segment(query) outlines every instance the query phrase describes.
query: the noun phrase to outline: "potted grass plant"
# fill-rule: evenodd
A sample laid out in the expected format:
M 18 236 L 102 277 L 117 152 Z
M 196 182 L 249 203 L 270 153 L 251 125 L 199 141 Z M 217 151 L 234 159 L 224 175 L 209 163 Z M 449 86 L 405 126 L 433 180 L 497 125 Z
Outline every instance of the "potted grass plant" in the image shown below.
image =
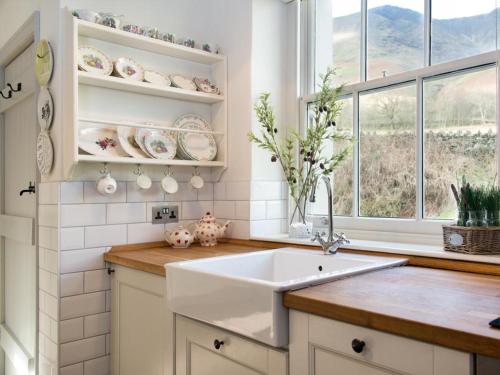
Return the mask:
M 295 237 L 305 237 L 310 235 L 312 231 L 312 223 L 306 220 L 307 199 L 318 176 L 323 175 L 330 176 L 339 164 L 346 159 L 352 148 L 350 145 L 345 146 L 345 140 L 352 144 L 353 138 L 337 130 L 336 121 L 342 108 L 339 96 L 342 90 L 342 86 L 337 87 L 333 86 L 334 69 L 328 69 L 326 73 L 320 76 L 319 93 L 315 101 L 312 105 L 312 121 L 303 135 L 291 128 L 283 137 L 279 132 L 274 111 L 270 103 L 270 93 L 262 93 L 254 108 L 260 127 L 260 135 L 250 132 L 248 136 L 250 141 L 270 153 L 270 162 L 279 164 L 288 186 L 292 205 L 292 214 L 290 218 L 290 236 Z M 344 146 L 334 153 L 326 154 L 323 149 L 328 142 L 339 142 L 344 141 Z

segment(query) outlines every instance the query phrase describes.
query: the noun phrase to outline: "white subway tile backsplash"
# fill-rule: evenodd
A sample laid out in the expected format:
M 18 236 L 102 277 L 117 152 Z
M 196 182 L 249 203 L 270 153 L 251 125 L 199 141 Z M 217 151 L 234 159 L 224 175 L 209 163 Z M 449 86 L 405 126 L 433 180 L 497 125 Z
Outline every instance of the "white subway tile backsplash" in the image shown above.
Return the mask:
M 47 358 L 51 361 L 57 361 L 58 352 L 58 348 L 57 344 L 52 341 L 47 337 L 45 337 L 44 349 L 45 353 L 44 353 Z
M 60 250 L 62 251 L 66 250 L 79 249 L 84 248 L 84 227 L 71 227 L 67 228 L 60 228 Z
M 267 201 L 266 204 L 266 219 L 280 219 L 284 218 L 284 201 L 280 200 L 276 200 L 272 201 Z
M 50 336 L 51 328 L 50 317 L 44 313 L 40 311 L 39 316 L 39 329 L 44 335 L 49 336 Z
M 262 220 L 266 218 L 266 202 L 264 201 L 251 201 L 250 204 L 250 220 Z
M 60 368 L 60 375 L 84 375 L 83 368 L 83 362 L 72 365 L 66 366 Z M 55 374 L 51 374 L 49 375 L 53 375 Z
M 127 224 L 123 224 L 119 225 L 108 225 L 85 227 L 85 246 L 88 248 L 106 246 L 111 246 L 125 244 L 127 243 Z
M 109 196 L 104 196 L 100 194 L 97 190 L 95 181 L 85 181 L 84 184 L 84 203 L 115 203 L 126 202 L 126 182 L 118 182 L 116 191 L 113 195 Z
M 83 203 L 83 182 L 74 181 L 76 182 L 61 182 L 61 197 L 60 199 L 62 204 L 76 204 Z
M 94 314 L 105 312 L 105 292 L 97 292 L 93 293 L 61 298 L 60 308 L 61 312 L 61 319 L 69 319 Z
M 106 356 L 84 362 L 84 375 L 110 375 L 110 356 Z
M 132 181 L 133 182 L 127 182 L 127 202 L 139 202 L 160 201 L 164 201 L 164 193 L 161 187 L 160 182 L 152 182 L 151 188 L 146 190 L 139 188 L 136 182 Z
M 107 223 L 110 224 L 141 223 L 146 221 L 146 203 L 115 203 L 107 205 Z
M 57 204 L 59 200 L 59 183 L 38 183 L 38 194 L 39 204 Z
M 197 199 L 197 190 L 192 187 L 191 184 L 187 183 L 179 183 L 178 185 L 178 189 L 177 193 L 173 194 L 165 194 L 165 201 L 171 202 L 180 201 L 196 201 Z
M 220 183 L 215 183 L 214 186 L 214 200 L 225 200 L 226 198 L 226 183 L 222 182 Z
M 213 201 L 193 201 L 191 202 L 182 202 L 182 217 L 181 215 L 182 220 L 195 220 L 199 219 L 203 216 L 208 212 L 213 213 Z
M 164 239 L 164 232 L 165 228 L 163 224 L 140 223 L 142 224 L 128 224 L 128 232 L 127 243 L 131 244 L 134 243 L 161 241 Z
M 60 276 L 61 293 L 61 297 L 63 297 L 81 294 L 84 292 L 84 275 L 83 271 L 78 273 L 74 273 L 64 274 Z
M 57 228 L 52 228 L 40 226 L 38 227 L 39 235 L 39 246 L 47 249 L 54 250 L 58 250 L 58 243 L 59 245 L 58 236 L 58 232 Z
M 105 336 L 98 336 L 95 337 L 67 343 L 61 345 L 60 350 L 60 364 L 63 366 L 97 358 L 105 355 Z
M 58 298 L 49 294 L 42 290 L 39 290 L 39 309 L 53 319 L 57 320 L 58 318 Z
M 228 219 L 232 219 L 236 217 L 235 206 L 236 208 L 235 202 L 233 201 L 214 201 L 214 213 L 215 217 L 219 219 L 223 218 Z
M 71 319 L 65 320 L 60 321 L 60 340 L 62 344 L 67 342 L 79 340 L 84 338 L 84 320 L 83 316 L 78 318 Z
M 61 273 L 71 273 L 92 270 L 101 269 L 105 267 L 103 255 L 107 248 L 102 247 L 100 248 L 92 248 L 80 250 L 66 251 L 61 253 L 60 257 L 61 263 Z
M 111 334 L 107 334 L 106 337 L 106 353 L 107 355 L 111 354 Z
M 239 182 L 229 182 L 225 183 L 226 187 L 226 195 L 225 199 L 228 200 L 240 201 L 243 200 L 250 200 L 250 182 L 246 181 L 241 181 Z
M 235 216 L 234 218 L 238 220 L 249 220 L 250 216 L 250 202 L 248 201 L 238 201 L 236 202 L 235 203 Z
M 111 290 L 107 290 L 106 293 L 105 301 L 106 309 L 107 312 L 111 311 L 111 302 L 112 302 L 111 298 L 112 292 Z
M 106 312 L 104 313 L 86 316 L 84 318 L 84 336 L 89 337 L 101 335 L 106 334 L 110 332 L 110 313 Z
M 239 220 L 233 220 L 227 232 L 226 231 L 226 236 L 230 238 L 243 239 L 248 239 L 250 235 L 250 223 L 249 221 Z
M 214 187 L 213 183 L 205 182 L 203 187 L 202 188 L 198 190 L 198 200 L 205 201 L 209 200 L 212 201 L 214 200 Z
M 49 294 L 55 297 L 58 295 L 57 274 L 52 273 L 42 269 L 40 269 L 39 272 L 39 288 Z
M 250 222 L 250 236 L 261 236 L 270 235 L 274 234 L 281 233 L 281 219 L 274 220 L 258 220 Z
M 47 249 L 40 247 L 39 248 L 39 268 L 40 268 L 53 273 L 58 273 L 58 260 L 57 251 Z
M 253 181 L 251 184 L 251 200 L 277 200 L 281 199 L 282 189 L 282 181 Z
M 101 270 L 87 271 L 84 274 L 84 289 L 85 293 L 89 293 L 93 292 L 106 290 L 110 289 L 110 278 L 108 274 L 106 268 Z
M 38 205 L 38 215 L 39 225 L 47 227 L 51 227 L 58 228 L 58 205 Z
M 106 220 L 106 206 L 102 204 L 80 204 L 76 205 L 61 205 L 61 227 L 72 227 L 90 225 L 96 225 L 105 224 Z

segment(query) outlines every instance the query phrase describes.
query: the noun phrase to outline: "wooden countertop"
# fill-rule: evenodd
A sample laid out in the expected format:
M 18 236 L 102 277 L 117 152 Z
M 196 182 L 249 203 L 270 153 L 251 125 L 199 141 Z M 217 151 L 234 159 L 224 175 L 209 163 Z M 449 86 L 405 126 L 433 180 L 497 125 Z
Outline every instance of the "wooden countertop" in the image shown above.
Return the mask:
M 500 277 L 453 271 L 407 266 L 373 272 L 321 285 L 287 293 L 284 299 L 285 307 L 313 314 L 444 346 L 467 352 L 500 358 L 500 330 L 489 327 L 488 322 L 500 316 Z
M 263 250 L 277 248 L 271 244 L 267 245 L 260 243 L 253 244 L 248 241 L 225 241 L 220 243 L 215 247 L 204 247 L 195 244 L 186 249 L 177 249 L 169 247 L 165 242 L 160 242 L 132 245 L 116 246 L 104 255 L 104 261 L 159 275 L 165 276 L 165 271 L 164 264 L 181 261 L 198 259 Z

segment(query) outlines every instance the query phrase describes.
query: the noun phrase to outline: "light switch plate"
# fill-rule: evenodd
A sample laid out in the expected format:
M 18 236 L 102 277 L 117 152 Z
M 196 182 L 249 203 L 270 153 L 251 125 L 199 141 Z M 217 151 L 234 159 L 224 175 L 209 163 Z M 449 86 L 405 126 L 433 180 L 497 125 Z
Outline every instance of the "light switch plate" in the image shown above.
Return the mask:
M 158 224 L 179 223 L 179 211 L 177 205 L 166 205 L 164 206 L 156 206 L 152 207 L 152 224 Z

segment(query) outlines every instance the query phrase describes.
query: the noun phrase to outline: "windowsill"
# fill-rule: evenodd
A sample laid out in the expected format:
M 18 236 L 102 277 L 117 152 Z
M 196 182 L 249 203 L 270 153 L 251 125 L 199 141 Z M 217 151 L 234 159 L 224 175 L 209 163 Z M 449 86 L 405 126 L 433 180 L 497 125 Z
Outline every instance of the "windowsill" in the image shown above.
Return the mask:
M 464 261 L 477 262 L 496 264 L 500 264 L 500 255 L 469 255 L 444 251 L 442 247 L 425 245 L 397 243 L 393 242 L 387 242 L 364 240 L 351 240 L 350 245 L 343 246 L 343 248 L 357 250 L 391 253 L 395 254 L 421 256 L 429 257 Z M 280 235 L 257 236 L 251 237 L 252 240 L 287 243 L 301 245 L 315 246 L 319 247 L 318 243 L 313 243 L 307 239 L 295 239 L 289 238 L 287 234 L 278 234 Z

